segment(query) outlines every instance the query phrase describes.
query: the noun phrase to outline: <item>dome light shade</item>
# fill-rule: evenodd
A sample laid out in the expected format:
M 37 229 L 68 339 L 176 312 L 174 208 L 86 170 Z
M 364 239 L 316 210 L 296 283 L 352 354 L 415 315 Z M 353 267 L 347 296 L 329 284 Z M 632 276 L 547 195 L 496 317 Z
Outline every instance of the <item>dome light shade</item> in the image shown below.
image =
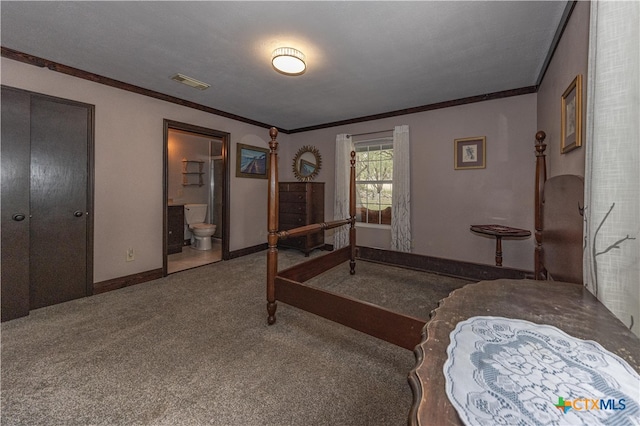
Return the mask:
M 305 56 L 303 53 L 293 48 L 287 47 L 274 49 L 272 56 L 272 64 L 275 70 L 286 75 L 300 75 L 304 73 L 306 69 Z

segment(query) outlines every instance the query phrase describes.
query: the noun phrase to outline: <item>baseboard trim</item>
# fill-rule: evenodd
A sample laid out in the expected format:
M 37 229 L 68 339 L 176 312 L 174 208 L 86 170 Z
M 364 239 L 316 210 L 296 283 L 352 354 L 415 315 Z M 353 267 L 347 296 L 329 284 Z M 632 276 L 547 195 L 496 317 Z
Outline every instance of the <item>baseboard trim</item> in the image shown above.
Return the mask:
M 161 278 L 163 277 L 163 273 L 162 268 L 148 271 L 117 278 L 93 284 L 93 293 L 94 295 L 126 287 Z M 231 252 L 229 259 L 240 257 L 265 250 L 268 248 L 268 243 L 245 248 Z
M 268 249 L 268 243 L 265 243 L 257 245 L 229 252 L 229 260 L 240 257 L 259 252 Z
M 434 273 L 476 281 L 500 279 L 500 278 L 515 279 L 533 278 L 533 272 L 510 268 L 445 259 L 415 254 L 358 246 L 358 257 L 363 260 Z
M 505 278 L 512 279 L 533 278 L 533 272 L 516 269 L 438 258 L 410 253 L 406 253 L 367 247 L 357 246 L 357 257 L 363 260 L 428 272 L 477 281 Z M 161 268 L 99 282 L 93 284 L 93 295 L 98 294 L 161 278 L 164 276 Z M 230 259 L 241 257 L 268 249 L 268 244 L 264 243 L 230 252 Z M 324 249 L 329 251 L 333 250 L 333 246 L 326 243 Z
M 122 288 L 161 278 L 163 277 L 163 272 L 161 268 L 130 275 L 109 280 L 96 283 L 93 284 L 93 295 L 98 294 Z

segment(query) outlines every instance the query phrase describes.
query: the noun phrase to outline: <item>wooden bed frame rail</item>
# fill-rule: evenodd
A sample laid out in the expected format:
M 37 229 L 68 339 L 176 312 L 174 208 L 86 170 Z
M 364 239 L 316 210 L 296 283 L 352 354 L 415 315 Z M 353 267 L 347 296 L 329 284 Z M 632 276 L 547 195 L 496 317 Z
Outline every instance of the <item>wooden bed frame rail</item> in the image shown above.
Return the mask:
M 388 310 L 370 303 L 303 284 L 306 281 L 349 260 L 350 274 L 355 274 L 356 237 L 355 224 L 356 207 L 355 202 L 355 152 L 351 152 L 349 199 L 349 218 L 308 225 L 285 231 L 278 231 L 278 209 L 279 201 L 277 155 L 277 128 L 271 128 L 269 132 L 271 139 L 269 143 L 268 224 L 267 281 L 267 321 L 270 326 L 276 322 L 277 300 L 405 348 L 411 351 L 420 342 L 422 329 L 427 321 Z M 278 258 L 277 242 L 281 239 L 305 235 L 346 225 L 350 225 L 349 236 L 349 245 L 279 272 L 277 268 Z
M 344 219 L 335 221 L 319 223 L 307 225 L 289 230 L 276 232 L 279 239 L 285 239 L 291 237 L 295 237 L 302 236 L 330 229 L 336 228 L 342 226 L 351 224 L 351 219 Z

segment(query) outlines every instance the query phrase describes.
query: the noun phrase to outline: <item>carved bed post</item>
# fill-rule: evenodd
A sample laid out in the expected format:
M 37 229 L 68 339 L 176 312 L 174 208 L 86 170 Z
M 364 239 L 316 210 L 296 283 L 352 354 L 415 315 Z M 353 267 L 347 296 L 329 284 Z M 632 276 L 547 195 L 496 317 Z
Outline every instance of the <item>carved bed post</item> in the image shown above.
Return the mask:
M 278 255 L 277 243 L 278 239 L 277 231 L 278 225 L 278 207 L 279 201 L 278 180 L 277 153 L 278 143 L 276 139 L 278 133 L 277 128 L 273 127 L 268 131 L 271 138 L 269 145 L 270 149 L 269 160 L 268 203 L 268 241 L 267 264 L 267 300 L 268 324 L 271 325 L 275 323 L 276 319 L 275 315 L 277 307 L 275 295 L 275 277 L 277 273 Z
M 546 135 L 544 131 L 538 131 L 535 136 L 536 140 L 536 159 L 535 204 L 535 237 L 536 243 L 534 255 L 534 272 L 536 280 L 544 279 L 545 273 L 544 268 L 542 243 L 543 219 L 542 210 L 544 185 L 546 180 L 546 161 L 544 152 L 546 148 L 544 141 Z
M 350 170 L 350 180 L 349 203 L 350 229 L 349 232 L 350 256 L 350 273 L 351 275 L 355 274 L 356 241 L 356 231 L 355 224 L 356 206 L 355 171 L 356 155 L 355 151 L 351 151 Z

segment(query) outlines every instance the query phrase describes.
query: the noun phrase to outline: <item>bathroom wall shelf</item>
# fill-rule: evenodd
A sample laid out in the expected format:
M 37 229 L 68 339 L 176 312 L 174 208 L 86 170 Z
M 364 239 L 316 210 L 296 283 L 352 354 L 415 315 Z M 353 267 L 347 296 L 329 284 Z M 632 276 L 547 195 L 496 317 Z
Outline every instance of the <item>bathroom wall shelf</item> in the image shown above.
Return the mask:
M 203 186 L 203 177 L 204 173 L 203 171 L 204 161 L 190 160 L 182 159 L 182 176 L 183 174 L 182 185 L 185 186 Z

